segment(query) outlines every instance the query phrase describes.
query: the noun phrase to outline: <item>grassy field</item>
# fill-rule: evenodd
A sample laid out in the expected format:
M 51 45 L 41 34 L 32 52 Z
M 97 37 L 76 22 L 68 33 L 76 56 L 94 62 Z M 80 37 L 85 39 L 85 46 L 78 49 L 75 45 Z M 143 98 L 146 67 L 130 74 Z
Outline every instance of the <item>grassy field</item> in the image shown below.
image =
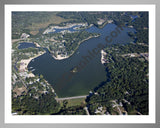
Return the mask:
M 29 33 L 33 35 L 35 35 L 40 31 L 38 30 L 43 29 L 45 28 L 50 24 L 59 24 L 63 22 L 71 20 L 72 19 L 65 19 L 59 16 L 56 16 L 58 15 L 56 14 L 60 12 L 14 12 L 12 14 L 12 29 L 14 30 L 11 32 L 18 36 L 22 33 L 24 33 L 24 32 L 29 34 Z M 14 39 L 16 39 L 15 37 Z
M 32 23 L 32 25 L 28 26 L 27 30 L 28 28 L 30 30 L 30 34 L 35 35 L 39 32 L 39 29 L 44 28 L 45 28 L 50 24 L 59 24 L 63 22 L 67 21 L 70 19 L 65 19 L 60 17 L 56 15 L 57 13 L 56 12 L 50 17 L 49 21 L 42 21 L 39 23 Z
M 77 106 L 86 104 L 85 99 L 87 98 L 77 98 L 79 99 L 74 99 L 66 100 L 67 102 L 67 106 L 65 107 Z M 63 101 L 59 101 L 60 105 L 63 106 Z
M 137 111 L 136 110 L 132 110 L 134 111 L 128 112 L 128 115 L 137 115 Z

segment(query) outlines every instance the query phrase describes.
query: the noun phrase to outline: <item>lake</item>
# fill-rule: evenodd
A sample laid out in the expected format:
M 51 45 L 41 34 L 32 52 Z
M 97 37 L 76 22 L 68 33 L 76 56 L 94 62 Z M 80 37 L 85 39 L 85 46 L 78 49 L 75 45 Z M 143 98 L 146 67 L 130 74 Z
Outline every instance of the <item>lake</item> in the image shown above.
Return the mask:
M 101 53 L 99 52 L 93 55 L 91 59 L 89 56 L 90 51 L 93 51 L 93 49 L 97 48 L 98 44 L 106 45 L 106 39 L 105 41 L 106 36 L 109 36 L 112 31 L 116 29 L 117 26 L 114 24 L 108 24 L 103 28 L 101 29 L 94 26 L 90 27 L 91 28 L 86 29 L 86 31 L 94 33 L 98 33 L 102 34 L 98 37 L 94 38 L 92 38 L 83 42 L 72 56 L 66 59 L 62 60 L 55 60 L 50 54 L 47 49 L 44 50 L 48 51 L 44 54 L 36 58 L 32 61 L 29 63 L 28 68 L 30 71 L 29 67 L 33 67 L 35 70 L 32 72 L 37 75 L 42 74 L 47 81 L 51 84 L 55 91 L 59 98 L 60 97 L 67 97 L 84 95 L 89 94 L 89 91 L 99 85 L 101 82 L 106 81 L 107 77 L 104 65 L 101 64 Z M 119 43 L 123 44 L 128 43 L 134 41 L 128 36 L 127 32 L 131 31 L 135 33 L 135 30 L 131 28 L 124 27 L 122 31 L 114 38 L 112 38 L 112 42 L 109 44 L 115 44 Z M 76 66 L 82 64 L 84 60 L 84 58 L 88 58 L 87 62 L 80 71 L 75 73 L 71 73 L 71 69 L 72 69 Z
M 66 30 L 74 32 L 72 31 L 77 31 L 79 30 L 75 28 L 82 26 L 80 25 L 74 25 L 74 26 L 67 28 L 60 29 L 58 28 L 54 28 L 55 31 L 53 32 L 48 32 L 51 33 L 56 33 Z
M 23 43 L 19 43 L 18 49 L 23 49 L 32 47 L 33 48 L 37 47 L 35 45 L 35 44 L 27 42 L 21 42 Z

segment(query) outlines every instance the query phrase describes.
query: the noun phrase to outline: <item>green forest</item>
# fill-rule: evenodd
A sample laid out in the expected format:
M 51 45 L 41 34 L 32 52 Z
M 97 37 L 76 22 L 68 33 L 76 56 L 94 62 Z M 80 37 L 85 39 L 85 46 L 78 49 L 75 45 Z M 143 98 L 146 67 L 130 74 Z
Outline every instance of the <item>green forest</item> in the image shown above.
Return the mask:
M 116 46 L 118 45 L 108 47 L 104 50 L 110 54 L 105 58 L 110 62 L 105 64 L 106 69 L 108 78 L 103 84 L 99 85 L 100 86 L 94 89 L 95 90 L 93 91 L 98 93 L 98 95 L 93 94 L 87 98 L 87 102 L 89 107 L 90 114 L 94 114 L 94 111 L 97 106 L 101 105 L 107 108 L 107 110 L 111 113 L 112 113 L 111 100 L 116 100 L 119 104 L 121 101 L 128 114 L 131 113 L 136 110 L 140 112 L 145 115 L 149 114 L 148 113 L 148 81 L 149 79 L 147 75 L 148 73 L 148 61 L 143 58 L 142 56 L 138 57 L 124 57 L 121 55 L 128 53 L 128 51 L 131 53 L 143 53 L 148 51 L 148 47 L 139 45 L 129 44 L 128 45 L 120 46 Z M 127 100 L 127 101 L 131 103 L 129 104 L 123 101 Z
M 107 54 L 106 58 L 109 63 L 106 63 L 105 65 L 108 79 L 95 88 L 93 91 L 94 92 L 98 93 L 98 95 L 92 94 L 86 99 L 88 107 L 89 107 L 90 114 L 95 114 L 95 109 L 99 106 L 103 106 L 110 113 L 114 113 L 114 112 L 111 101 L 114 100 L 119 103 L 121 102 L 122 103 L 124 108 L 128 113 L 129 114 L 134 115 L 138 113 L 136 112 L 139 112 L 144 115 L 148 115 L 149 110 L 148 109 L 149 101 L 148 97 L 149 81 L 148 71 L 149 73 L 148 66 L 148 60 L 143 56 L 139 53 L 148 53 L 148 12 L 127 12 L 128 15 L 135 15 L 139 16 L 133 21 L 130 21 L 129 18 L 123 18 L 127 16 L 126 15 L 122 16 L 118 13 L 114 13 L 112 17 L 117 25 L 131 25 L 135 28 L 136 32 L 137 33 L 128 33 L 129 36 L 135 40 L 134 43 L 130 43 L 126 45 L 117 45 L 107 46 L 105 50 Z M 130 53 L 134 53 L 135 57 L 125 56 L 124 55 L 124 54 L 128 54 Z
M 34 97 L 29 95 L 25 95 L 20 97 L 14 98 L 12 100 L 12 111 L 16 111 L 23 115 L 46 115 L 50 114 L 49 115 L 53 113 L 57 113 L 59 110 L 59 105 L 56 101 L 54 97 L 55 97 L 53 93 L 49 92 L 51 93 L 46 94 L 42 94 L 39 98 L 40 99 L 35 99 Z

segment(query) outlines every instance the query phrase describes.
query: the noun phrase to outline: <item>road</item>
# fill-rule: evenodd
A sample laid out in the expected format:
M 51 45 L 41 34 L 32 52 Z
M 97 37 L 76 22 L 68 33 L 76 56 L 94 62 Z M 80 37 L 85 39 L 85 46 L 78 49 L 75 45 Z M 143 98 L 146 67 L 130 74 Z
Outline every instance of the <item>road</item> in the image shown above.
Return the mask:
M 117 104 L 117 108 L 119 111 L 119 115 L 123 115 L 118 105 Z
M 12 43 L 23 40 L 21 39 L 12 39 Z
M 54 98 L 58 101 L 60 101 L 73 99 L 85 98 L 89 95 L 85 95 L 83 96 L 79 96 L 71 97 L 59 98 Z
M 84 111 L 85 110 L 87 115 L 90 115 L 87 107 L 84 107 Z
M 20 81 L 21 81 L 26 88 L 27 88 L 27 86 L 19 75 L 15 72 L 16 75 L 19 76 Z
M 119 106 L 116 101 L 113 100 L 112 102 L 116 104 L 115 105 L 114 107 L 118 107 L 117 108 L 119 112 L 119 115 L 123 115 L 119 107 Z

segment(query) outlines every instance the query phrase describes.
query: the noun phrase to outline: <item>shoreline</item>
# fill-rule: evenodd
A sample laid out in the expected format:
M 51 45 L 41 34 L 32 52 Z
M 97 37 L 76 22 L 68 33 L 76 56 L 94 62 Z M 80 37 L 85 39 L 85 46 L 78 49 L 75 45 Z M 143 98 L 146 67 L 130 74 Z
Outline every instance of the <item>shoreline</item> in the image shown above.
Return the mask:
M 68 100 L 75 99 L 85 98 L 89 95 L 80 95 L 82 96 L 77 96 L 69 97 L 57 98 L 55 98 L 57 102 L 58 101 Z
M 67 56 L 63 57 L 59 55 L 58 54 L 56 58 L 53 54 L 52 57 L 56 60 L 61 60 L 69 58 L 71 56 Z
M 104 50 L 101 50 L 101 62 L 102 64 L 106 63 L 106 61 L 105 57 L 107 54 L 108 53 L 104 52 Z
M 53 54 L 52 57 L 56 60 L 61 60 L 66 59 L 72 56 L 76 51 L 82 42 L 83 43 L 85 41 L 95 37 L 95 38 L 100 36 L 101 35 L 98 35 L 94 36 L 89 36 L 88 38 L 81 40 L 83 41 L 78 42 L 78 46 L 76 47 L 74 52 L 69 55 L 70 56 L 61 57 L 61 55 L 56 55 L 59 57 L 55 57 Z
M 33 43 L 37 48 L 41 47 L 38 43 L 34 42 Z
M 56 30 L 54 29 L 68 29 L 73 27 L 77 25 L 84 26 L 86 26 L 86 23 L 70 23 L 72 24 L 67 24 L 64 26 L 50 26 L 50 28 L 48 28 L 42 33 L 44 34 L 48 34 L 50 32 L 55 32 Z
M 28 71 L 29 72 L 27 66 L 28 68 L 28 64 L 34 59 L 46 53 L 46 51 L 42 52 L 40 52 L 40 53 L 28 59 L 22 59 L 20 62 L 20 66 L 19 70 L 22 71 Z M 29 77 L 34 77 L 35 76 L 32 72 L 30 73 L 29 73 Z

